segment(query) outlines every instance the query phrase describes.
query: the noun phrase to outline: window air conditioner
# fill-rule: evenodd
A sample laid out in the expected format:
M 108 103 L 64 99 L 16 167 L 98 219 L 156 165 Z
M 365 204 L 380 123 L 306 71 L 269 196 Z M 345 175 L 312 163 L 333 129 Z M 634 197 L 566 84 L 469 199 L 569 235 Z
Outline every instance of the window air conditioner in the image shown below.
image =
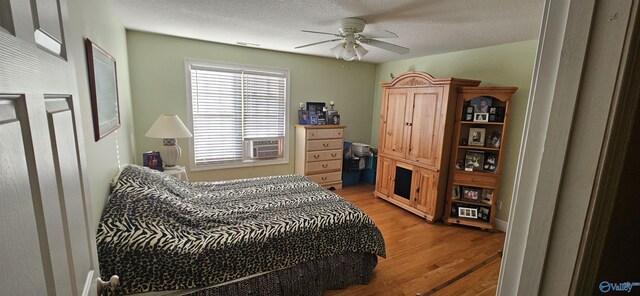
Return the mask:
M 246 139 L 247 147 L 247 157 L 253 159 L 260 159 L 277 158 L 282 157 L 283 151 L 283 137 L 276 137 L 274 138 L 258 138 Z

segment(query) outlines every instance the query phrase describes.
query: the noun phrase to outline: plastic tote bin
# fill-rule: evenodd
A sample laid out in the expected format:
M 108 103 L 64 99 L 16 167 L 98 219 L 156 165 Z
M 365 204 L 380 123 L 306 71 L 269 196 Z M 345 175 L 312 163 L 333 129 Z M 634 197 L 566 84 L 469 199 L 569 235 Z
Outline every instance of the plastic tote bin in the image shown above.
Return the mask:
M 343 187 L 354 185 L 358 183 L 359 183 L 360 179 L 361 171 L 359 170 L 355 170 L 357 171 L 343 171 L 342 174 L 342 181 Z
M 365 169 L 376 170 L 377 166 L 377 160 L 378 156 L 376 155 L 371 155 L 366 158 L 366 162 Z
M 370 184 L 375 185 L 376 175 L 376 170 L 374 169 L 364 169 L 361 174 L 360 177 L 360 181 Z

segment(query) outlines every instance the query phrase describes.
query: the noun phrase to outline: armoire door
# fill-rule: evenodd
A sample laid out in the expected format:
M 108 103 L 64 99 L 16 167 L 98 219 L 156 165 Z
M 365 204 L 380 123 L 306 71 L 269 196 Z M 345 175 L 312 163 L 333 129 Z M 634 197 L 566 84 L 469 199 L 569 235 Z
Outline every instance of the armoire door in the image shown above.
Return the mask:
M 0 238 L 0 257 L 4 270 L 0 275 L 1 295 L 95 295 L 95 290 L 90 288 L 98 274 L 94 235 L 95 230 L 90 219 L 91 204 L 87 192 L 86 164 L 76 95 L 75 72 L 67 57 L 62 16 L 66 16 L 64 0 L 0 0 L 0 97 Z
M 445 120 L 446 115 L 442 113 L 443 87 L 430 87 L 428 88 L 421 88 L 412 90 L 411 95 L 411 100 L 413 103 L 408 119 L 411 130 L 410 136 L 407 138 L 408 144 L 408 148 L 406 158 L 435 168 L 438 163 L 438 158 L 440 154 L 439 148 L 443 137 L 440 125 L 442 120 Z
M 380 153 L 384 153 L 391 156 L 404 157 L 406 149 L 405 144 L 406 146 L 405 136 L 408 125 L 405 119 L 406 107 L 411 103 L 406 89 L 387 89 L 383 108 L 385 109 L 381 123 L 383 131 L 380 140 Z
M 379 157 L 377 167 L 377 171 L 376 190 L 380 193 L 386 196 L 390 196 L 392 184 L 393 177 L 394 167 L 393 161 L 387 158 Z
M 432 217 L 435 215 L 437 203 L 437 172 L 426 169 L 420 169 L 415 171 L 415 184 L 416 208 L 422 212 L 426 213 L 426 215 Z

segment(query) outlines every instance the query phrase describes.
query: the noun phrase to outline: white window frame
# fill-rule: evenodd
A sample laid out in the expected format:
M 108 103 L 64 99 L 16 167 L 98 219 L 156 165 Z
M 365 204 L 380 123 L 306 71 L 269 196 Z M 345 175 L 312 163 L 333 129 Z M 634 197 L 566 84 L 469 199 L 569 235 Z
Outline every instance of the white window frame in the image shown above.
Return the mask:
M 289 164 L 289 136 L 290 132 L 289 121 L 290 89 L 290 70 L 282 68 L 270 68 L 241 64 L 232 64 L 210 61 L 191 59 L 185 59 L 185 86 L 187 94 L 188 125 L 193 131 L 193 112 L 191 78 L 191 66 L 204 67 L 208 67 L 222 69 L 255 71 L 276 72 L 284 74 L 286 78 L 285 102 L 284 123 L 285 121 L 283 144 L 283 157 L 275 159 L 253 159 L 247 158 L 245 153 L 242 161 L 226 162 L 222 162 L 218 164 L 200 165 L 196 166 L 194 148 L 194 138 L 189 138 L 189 157 L 190 161 L 189 165 L 191 171 L 199 171 L 220 169 L 249 167 L 270 165 Z

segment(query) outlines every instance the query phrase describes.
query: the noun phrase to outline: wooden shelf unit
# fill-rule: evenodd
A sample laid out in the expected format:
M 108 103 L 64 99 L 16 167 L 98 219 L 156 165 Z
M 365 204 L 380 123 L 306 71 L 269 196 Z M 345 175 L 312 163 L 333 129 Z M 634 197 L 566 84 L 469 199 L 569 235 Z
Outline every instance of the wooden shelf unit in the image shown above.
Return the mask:
M 510 102 L 513 94 L 518 90 L 514 87 L 461 87 L 458 92 L 456 106 L 449 176 L 446 197 L 444 222 L 448 224 L 458 224 L 482 228 L 488 230 L 495 230 L 496 202 L 499 197 L 499 186 L 502 169 L 510 110 Z M 472 102 L 476 102 L 482 97 L 491 99 L 491 107 L 499 107 L 504 108 L 501 122 L 462 121 L 463 115 Z M 494 161 L 494 171 L 484 171 L 485 166 L 475 167 L 473 171 L 464 170 L 468 166 L 473 167 L 471 159 L 466 159 L 468 152 L 482 155 L 484 165 L 491 154 Z M 485 146 L 478 146 L 468 145 L 470 128 L 477 128 L 484 129 L 484 140 Z M 470 209 L 476 209 L 479 218 L 460 217 L 460 206 Z M 495 147 L 488 146 L 491 136 L 500 133 L 499 146 Z M 483 203 L 483 198 L 491 191 L 491 199 Z M 474 197 L 478 196 L 476 200 L 465 198 L 465 192 Z

